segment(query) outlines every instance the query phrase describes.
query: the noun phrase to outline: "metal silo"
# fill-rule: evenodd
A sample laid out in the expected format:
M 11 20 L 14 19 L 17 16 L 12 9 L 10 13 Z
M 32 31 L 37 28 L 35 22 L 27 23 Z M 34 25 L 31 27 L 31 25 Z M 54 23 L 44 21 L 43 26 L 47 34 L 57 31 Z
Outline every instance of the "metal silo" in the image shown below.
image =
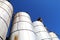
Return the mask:
M 53 40 L 59 40 L 58 36 L 53 32 L 51 32 L 49 33 L 52 39 Z
M 14 18 L 13 27 L 12 26 L 11 36 L 10 40 L 36 40 L 34 30 L 33 32 L 33 28 L 31 20 L 29 15 L 25 12 L 20 12 L 16 14 Z
M 0 0 L 0 40 L 5 40 L 6 38 L 6 36 L 10 22 L 11 16 L 12 18 L 13 9 L 12 5 L 7 1 L 2 1 Z
M 44 26 L 41 19 L 38 19 L 38 21 L 33 22 L 34 28 L 34 30 L 37 36 L 37 40 L 51 40 L 51 38 L 47 30 Z

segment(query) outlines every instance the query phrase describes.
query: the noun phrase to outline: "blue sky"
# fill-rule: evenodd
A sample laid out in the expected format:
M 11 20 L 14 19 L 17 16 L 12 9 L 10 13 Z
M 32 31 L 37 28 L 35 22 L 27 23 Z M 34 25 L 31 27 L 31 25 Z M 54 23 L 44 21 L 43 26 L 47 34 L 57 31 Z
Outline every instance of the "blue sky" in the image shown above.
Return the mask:
M 43 21 L 44 24 L 45 24 L 49 31 L 52 31 L 55 32 L 59 36 L 60 35 L 60 0 L 9 0 L 13 6 L 14 8 L 14 14 L 16 14 L 17 12 L 21 12 L 21 11 L 28 12 L 31 17 L 32 21 L 35 21 L 38 17 L 42 17 Z M 11 25 L 10 25 L 10 28 L 11 28 Z M 11 32 L 8 32 L 8 34 Z M 10 31 L 10 30 L 9 31 Z

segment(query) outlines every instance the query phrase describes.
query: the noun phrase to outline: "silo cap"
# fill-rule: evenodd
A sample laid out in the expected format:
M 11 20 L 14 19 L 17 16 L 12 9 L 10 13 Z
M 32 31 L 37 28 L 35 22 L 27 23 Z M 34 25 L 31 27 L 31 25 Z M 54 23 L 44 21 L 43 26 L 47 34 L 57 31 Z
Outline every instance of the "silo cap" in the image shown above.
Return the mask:
M 57 35 L 53 32 L 51 32 L 49 33 L 51 37 L 57 37 Z
M 18 12 L 17 15 L 20 14 L 18 15 L 22 15 L 30 18 L 30 15 L 26 12 Z
M 42 22 L 38 21 L 34 21 L 33 24 L 34 26 L 41 25 L 39 26 L 44 26 Z

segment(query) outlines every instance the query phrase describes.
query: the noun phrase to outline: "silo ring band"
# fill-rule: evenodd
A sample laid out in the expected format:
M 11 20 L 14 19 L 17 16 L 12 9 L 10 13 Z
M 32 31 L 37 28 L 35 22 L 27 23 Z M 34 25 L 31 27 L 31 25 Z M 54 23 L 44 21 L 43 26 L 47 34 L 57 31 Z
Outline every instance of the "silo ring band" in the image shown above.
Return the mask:
M 48 32 L 46 31 L 39 31 L 37 32 L 36 33 L 44 32 Z
M 0 39 L 3 40 L 3 39 L 0 35 Z
M 15 32 L 24 30 L 33 32 L 36 36 L 36 33 L 34 31 L 27 29 L 18 29 L 20 30 L 13 31 L 11 34 Z
M 33 27 L 43 26 L 44 25 L 37 25 Z
M 40 39 L 43 40 L 48 39 L 53 40 L 50 38 L 43 38 L 45 39 Z
M 3 10 L 4 9 L 4 11 L 6 11 L 9 16 L 10 19 L 10 17 L 9 13 L 3 8 L 0 6 Z
M 26 22 L 32 25 L 33 27 L 32 23 L 25 21 L 19 21 L 14 23 L 13 24 L 13 25 L 20 22 Z
M 1 2 L 8 6 L 10 9 L 12 13 L 12 10 L 7 4 L 2 1 L 0 1 Z
M 26 17 L 30 19 L 28 16 L 23 15 L 19 15 L 19 16 L 18 15 L 14 17 L 14 19 L 21 16 L 22 16 Z
M 54 38 L 58 38 L 56 37 L 51 37 Z
M 8 29 L 8 25 L 4 19 L 0 16 L 0 17 L 5 23 Z
M 33 27 L 32 23 L 25 21 L 19 21 L 14 23 L 13 24 L 13 25 L 20 22 L 26 22 L 32 25 Z

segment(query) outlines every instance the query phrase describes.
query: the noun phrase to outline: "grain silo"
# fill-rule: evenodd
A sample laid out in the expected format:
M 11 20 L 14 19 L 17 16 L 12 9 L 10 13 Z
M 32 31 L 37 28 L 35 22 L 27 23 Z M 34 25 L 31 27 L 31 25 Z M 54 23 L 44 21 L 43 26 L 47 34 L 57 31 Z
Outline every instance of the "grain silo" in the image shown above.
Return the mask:
M 58 36 L 53 32 L 51 32 L 49 33 L 52 39 L 53 40 L 59 40 Z
M 51 40 L 51 38 L 46 28 L 45 28 L 43 23 L 42 22 L 41 18 L 40 17 L 37 21 L 33 22 L 34 28 L 34 30 L 37 36 L 37 40 Z
M 29 15 L 25 12 L 19 12 L 15 15 L 14 19 L 13 26 L 12 28 L 10 40 L 36 40 L 35 35 L 36 37 L 34 30 L 33 32 L 33 27 L 32 22 Z
M 11 16 L 12 18 L 13 8 L 12 6 L 8 1 L 4 0 L 0 0 L 0 40 L 5 40 L 6 39 L 6 35 L 9 27 Z

